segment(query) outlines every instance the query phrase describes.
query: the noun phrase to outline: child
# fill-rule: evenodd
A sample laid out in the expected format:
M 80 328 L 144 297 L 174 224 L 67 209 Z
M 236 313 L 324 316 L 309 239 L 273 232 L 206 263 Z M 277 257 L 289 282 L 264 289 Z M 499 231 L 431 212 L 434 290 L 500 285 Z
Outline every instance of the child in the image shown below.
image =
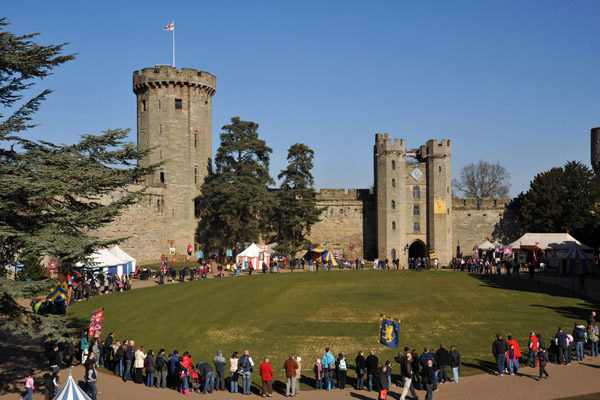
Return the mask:
M 54 391 L 54 395 L 55 397 L 58 393 L 59 389 L 59 382 L 60 384 L 59 376 L 60 372 L 54 372 L 52 376 L 52 380 Z
M 27 377 L 26 378 L 26 388 L 28 393 L 26 395 L 23 399 L 24 400 L 33 400 L 34 383 L 33 375 L 34 371 L 33 369 L 30 369 Z
M 388 383 L 388 388 L 391 388 L 391 381 L 392 365 L 391 361 L 387 360 L 385 364 L 386 366 L 386 372 Z
M 316 387 L 314 388 L 318 389 L 316 390 L 323 389 L 322 381 L 323 375 L 323 367 L 321 362 L 320 358 L 316 360 L 316 365 L 315 363 L 314 370 L 316 383 Z
M 547 361 L 547 354 L 544 346 L 541 346 L 538 353 L 539 371 L 539 376 L 537 380 L 541 380 L 542 376 L 542 374 L 546 374 L 545 375 L 546 380 L 549 376 L 545 369 L 545 368 Z

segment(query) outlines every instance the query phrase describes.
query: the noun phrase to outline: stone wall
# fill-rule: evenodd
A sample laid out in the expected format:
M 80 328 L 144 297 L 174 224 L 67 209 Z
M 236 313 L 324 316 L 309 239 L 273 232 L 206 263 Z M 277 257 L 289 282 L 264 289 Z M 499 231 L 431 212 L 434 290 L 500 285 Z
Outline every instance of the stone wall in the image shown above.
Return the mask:
M 118 245 L 136 259 L 138 263 L 159 262 L 161 255 L 168 254 L 165 209 L 165 187 L 156 186 L 147 188 L 144 195 L 134 204 L 129 206 L 115 221 L 92 234 L 105 239 L 113 239 L 127 237 L 129 238 Z M 102 203 L 106 204 L 124 195 L 124 191 L 117 191 L 103 198 Z M 142 186 L 136 185 L 127 189 L 134 190 L 139 190 Z
M 317 194 L 318 207 L 326 208 L 319 220 L 312 228 L 309 239 L 318 246 L 334 251 L 339 251 L 341 257 L 352 259 L 364 257 L 372 258 L 372 254 L 375 250 L 375 210 L 373 198 L 368 189 L 321 189 Z M 350 251 L 350 244 L 354 244 L 354 251 Z
M 503 215 L 505 209 L 505 205 L 510 201 L 506 198 L 498 199 L 485 199 L 479 202 L 475 199 L 454 198 L 452 201 L 453 218 L 452 219 L 453 241 L 453 252 L 455 257 L 457 245 L 464 255 L 472 255 L 472 251 L 473 247 L 482 243 L 488 238 L 493 239 L 493 233 L 495 226 Z

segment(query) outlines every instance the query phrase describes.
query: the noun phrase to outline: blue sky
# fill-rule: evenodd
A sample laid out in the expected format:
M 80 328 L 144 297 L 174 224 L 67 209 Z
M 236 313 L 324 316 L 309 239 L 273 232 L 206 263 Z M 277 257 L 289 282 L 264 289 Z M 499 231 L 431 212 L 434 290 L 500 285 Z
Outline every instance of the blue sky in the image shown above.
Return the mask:
M 176 27 L 176 66 L 205 70 L 217 76 L 217 92 L 213 99 L 213 154 L 219 144 L 218 134 L 234 115 L 260 124 L 260 136 L 273 148 L 271 175 L 275 177 L 286 164 L 287 148 L 300 141 L 315 150 L 315 187 L 320 188 L 368 188 L 373 184 L 372 151 L 375 132 L 388 132 L 391 137 L 404 138 L 411 149 L 434 137 L 452 139 L 453 176 L 457 178 L 463 165 L 481 159 L 504 164 L 512 176 L 511 196 L 527 189 L 535 174 L 574 159 L 590 164 L 590 129 L 600 125 L 599 73 L 600 69 L 600 37 L 596 27 L 600 8 L 599 1 L 310 1 L 97 1 L 3 1 L 3 11 L 14 34 L 41 33 L 37 40 L 45 44 L 70 43 L 65 50 L 79 55 L 35 87 L 35 92 L 47 87 L 55 90 L 34 119 L 40 126 L 28 132 L 31 137 L 71 144 L 83 133 L 96 133 L 109 128 L 131 128 L 131 140 L 135 141 L 136 122 L 135 99 L 131 86 L 133 70 L 172 62 L 172 36 L 162 28 L 174 19 Z

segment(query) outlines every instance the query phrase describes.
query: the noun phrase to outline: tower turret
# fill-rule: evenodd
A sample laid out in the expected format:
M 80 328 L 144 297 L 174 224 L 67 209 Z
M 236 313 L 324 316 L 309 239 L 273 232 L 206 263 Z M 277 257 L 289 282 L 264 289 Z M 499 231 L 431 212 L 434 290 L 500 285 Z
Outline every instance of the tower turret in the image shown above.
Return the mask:
M 139 161 L 141 166 L 166 161 L 153 175 L 144 178 L 146 184 L 153 186 L 163 186 L 166 190 L 164 211 L 167 221 L 167 243 L 159 244 L 165 248 L 175 248 L 177 253 L 184 253 L 188 245 L 194 243 L 194 234 L 197 222 L 194 211 L 194 199 L 198 196 L 200 187 L 209 171 L 212 157 L 212 97 L 216 91 L 216 77 L 207 72 L 186 68 L 180 70 L 170 66 L 163 65 L 145 69 L 133 73 L 133 90 L 137 97 L 137 133 L 138 145 L 144 148 L 154 149 L 149 155 Z
M 591 164 L 594 171 L 598 176 L 600 173 L 600 127 L 595 128 L 591 129 Z

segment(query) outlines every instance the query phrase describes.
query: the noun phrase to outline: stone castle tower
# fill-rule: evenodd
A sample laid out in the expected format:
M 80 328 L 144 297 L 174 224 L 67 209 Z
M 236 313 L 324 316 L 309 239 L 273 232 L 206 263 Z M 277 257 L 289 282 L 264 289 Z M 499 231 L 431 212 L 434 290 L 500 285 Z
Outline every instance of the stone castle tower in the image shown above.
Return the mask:
M 378 257 L 384 259 L 400 259 L 403 266 L 409 257 L 426 257 L 434 254 L 443 264 L 447 264 L 452 257 L 452 210 L 451 165 L 451 140 L 431 140 L 416 149 L 406 149 L 404 139 L 390 139 L 387 134 L 376 134 L 374 150 L 374 179 L 376 195 L 376 211 L 377 249 Z
M 151 176 L 144 177 L 144 183 L 150 187 L 164 188 L 164 199 L 160 208 L 165 221 L 164 228 L 166 243 L 154 243 L 162 252 L 185 253 L 188 245 L 195 243 L 194 236 L 197 223 L 194 206 L 194 200 L 198 195 L 202 184 L 210 169 L 212 154 L 212 97 L 216 91 L 216 77 L 207 72 L 186 68 L 180 70 L 170 66 L 163 65 L 152 68 L 146 68 L 133 73 L 133 90 L 137 97 L 137 142 L 142 148 L 153 149 L 146 158 L 139 160 L 140 166 L 163 162 L 165 163 Z

